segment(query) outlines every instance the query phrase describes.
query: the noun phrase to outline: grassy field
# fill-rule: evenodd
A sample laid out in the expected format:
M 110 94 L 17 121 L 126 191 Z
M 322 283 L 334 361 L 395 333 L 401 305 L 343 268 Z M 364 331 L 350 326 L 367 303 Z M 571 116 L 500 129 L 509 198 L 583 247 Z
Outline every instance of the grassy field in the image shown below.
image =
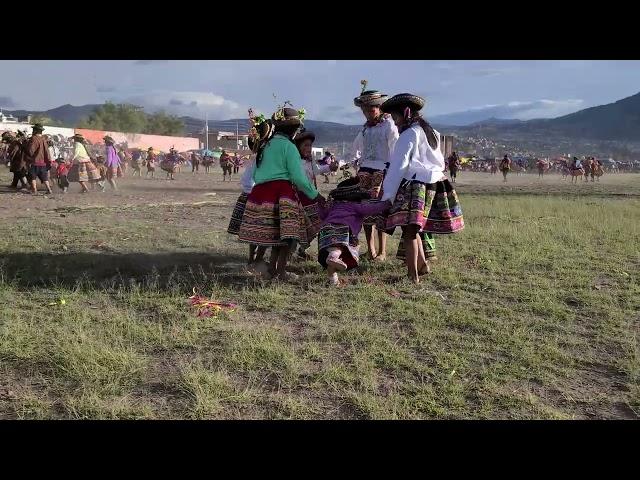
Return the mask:
M 47 198 L 0 192 L 0 418 L 155 419 L 570 419 L 574 418 L 637 419 L 640 414 L 640 268 L 640 175 L 607 175 L 599 184 L 571 185 L 554 175 L 539 182 L 535 176 L 511 177 L 508 185 L 489 175 L 463 173 L 458 186 L 467 226 L 463 234 L 437 238 L 439 258 L 430 277 L 418 287 L 404 281 L 405 270 L 395 259 L 383 265 L 366 264 L 346 277 L 348 285 L 341 289 L 328 289 L 318 262 L 295 263 L 291 270 L 303 274 L 298 284 L 262 284 L 242 271 L 247 249 L 225 233 L 238 190 L 237 182 L 223 183 L 217 171 L 210 175 L 180 174 L 177 181 L 124 179 L 121 193 L 71 193 Z M 238 303 L 238 308 L 214 318 L 197 317 L 186 301 L 193 288 L 215 299 Z M 396 253 L 398 234 L 390 240 L 390 252 Z M 8 173 L 2 168 L 0 182 L 8 183 Z

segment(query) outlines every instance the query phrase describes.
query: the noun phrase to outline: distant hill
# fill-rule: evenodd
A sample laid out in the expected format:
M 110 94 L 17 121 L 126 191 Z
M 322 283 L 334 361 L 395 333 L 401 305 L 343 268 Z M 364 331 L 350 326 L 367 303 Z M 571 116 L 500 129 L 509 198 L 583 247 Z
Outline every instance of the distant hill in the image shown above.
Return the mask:
M 519 138 L 526 140 L 533 138 L 563 138 L 567 140 L 578 140 L 582 139 L 640 141 L 640 93 L 610 104 L 589 108 L 561 117 L 550 119 L 539 119 L 526 121 L 494 118 L 475 118 L 467 112 L 436 116 L 429 119 L 435 128 L 444 133 L 453 133 L 458 135 L 479 136 L 498 139 L 503 138 Z M 312 120 L 307 120 L 304 125 L 315 132 L 317 145 L 328 144 L 351 143 L 362 126 Z M 6 112 L 18 116 L 24 116 L 30 113 L 43 115 L 62 122 L 69 126 L 74 126 L 83 118 L 88 116 L 98 105 L 73 106 L 69 104 L 45 111 L 16 111 Z M 235 131 L 237 122 L 239 131 L 246 132 L 250 126 L 248 119 L 209 120 L 209 130 Z M 190 134 L 200 132 L 204 127 L 204 121 L 190 117 L 181 117 L 185 124 L 185 133 Z M 466 123 L 457 125 L 453 121 L 462 114 Z
M 575 140 L 579 139 L 640 142 L 640 93 L 609 104 L 588 108 L 571 114 L 551 119 L 539 119 L 504 123 L 488 122 L 480 122 L 468 126 L 456 127 L 454 131 L 470 135 L 477 135 L 496 138 L 507 137 L 520 137 L 524 139 L 535 137 L 561 138 Z
M 91 104 L 80 106 L 75 106 L 67 104 L 46 111 L 22 110 L 6 111 L 16 117 L 23 117 L 29 115 L 29 114 L 45 116 L 63 123 L 65 126 L 74 127 L 80 120 L 89 116 L 97 106 L 101 106 L 96 104 Z

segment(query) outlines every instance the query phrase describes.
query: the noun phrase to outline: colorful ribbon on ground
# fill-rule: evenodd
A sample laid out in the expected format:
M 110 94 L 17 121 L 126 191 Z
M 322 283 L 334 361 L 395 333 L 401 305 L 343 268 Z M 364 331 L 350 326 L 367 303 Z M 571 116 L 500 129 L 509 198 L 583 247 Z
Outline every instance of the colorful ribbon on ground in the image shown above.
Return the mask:
M 236 308 L 237 304 L 226 302 L 217 302 L 198 295 L 195 286 L 193 289 L 193 295 L 188 298 L 190 305 L 198 310 L 197 317 L 212 317 L 217 315 L 221 311 L 225 309 L 232 310 Z

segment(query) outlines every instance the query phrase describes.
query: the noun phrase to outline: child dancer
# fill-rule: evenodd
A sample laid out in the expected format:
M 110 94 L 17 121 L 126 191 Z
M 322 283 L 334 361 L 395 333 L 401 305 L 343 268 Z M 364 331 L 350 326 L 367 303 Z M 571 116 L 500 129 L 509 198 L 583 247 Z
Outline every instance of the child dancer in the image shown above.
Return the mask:
M 330 285 L 339 286 L 338 271 L 350 270 L 358 266 L 359 262 L 358 242 L 357 238 L 362 226 L 364 218 L 373 215 L 378 215 L 389 209 L 391 202 L 384 202 L 376 201 L 363 203 L 362 200 L 370 199 L 370 193 L 360 188 L 360 180 L 355 177 L 340 182 L 335 190 L 331 191 L 329 195 L 331 200 L 328 205 L 319 207 L 319 213 L 323 221 L 318 240 L 319 246 L 318 262 L 327 270 Z
M 64 194 L 68 191 L 69 183 L 67 176 L 69 170 L 69 166 L 62 157 L 56 158 L 56 174 L 58 186 Z

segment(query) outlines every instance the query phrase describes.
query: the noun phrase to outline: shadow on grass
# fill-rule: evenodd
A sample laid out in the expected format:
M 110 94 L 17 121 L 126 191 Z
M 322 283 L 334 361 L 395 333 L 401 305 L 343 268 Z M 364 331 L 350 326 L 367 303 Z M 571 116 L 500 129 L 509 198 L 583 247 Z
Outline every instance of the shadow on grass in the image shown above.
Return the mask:
M 0 281 L 14 286 L 28 288 L 37 286 L 70 288 L 74 289 L 117 288 L 122 286 L 141 285 L 161 289 L 173 289 L 177 287 L 194 286 L 214 281 L 231 288 L 242 288 L 254 283 L 243 270 L 247 258 L 240 255 L 190 252 L 174 253 L 136 253 L 80 252 L 59 254 L 51 253 L 10 253 L 0 257 Z

